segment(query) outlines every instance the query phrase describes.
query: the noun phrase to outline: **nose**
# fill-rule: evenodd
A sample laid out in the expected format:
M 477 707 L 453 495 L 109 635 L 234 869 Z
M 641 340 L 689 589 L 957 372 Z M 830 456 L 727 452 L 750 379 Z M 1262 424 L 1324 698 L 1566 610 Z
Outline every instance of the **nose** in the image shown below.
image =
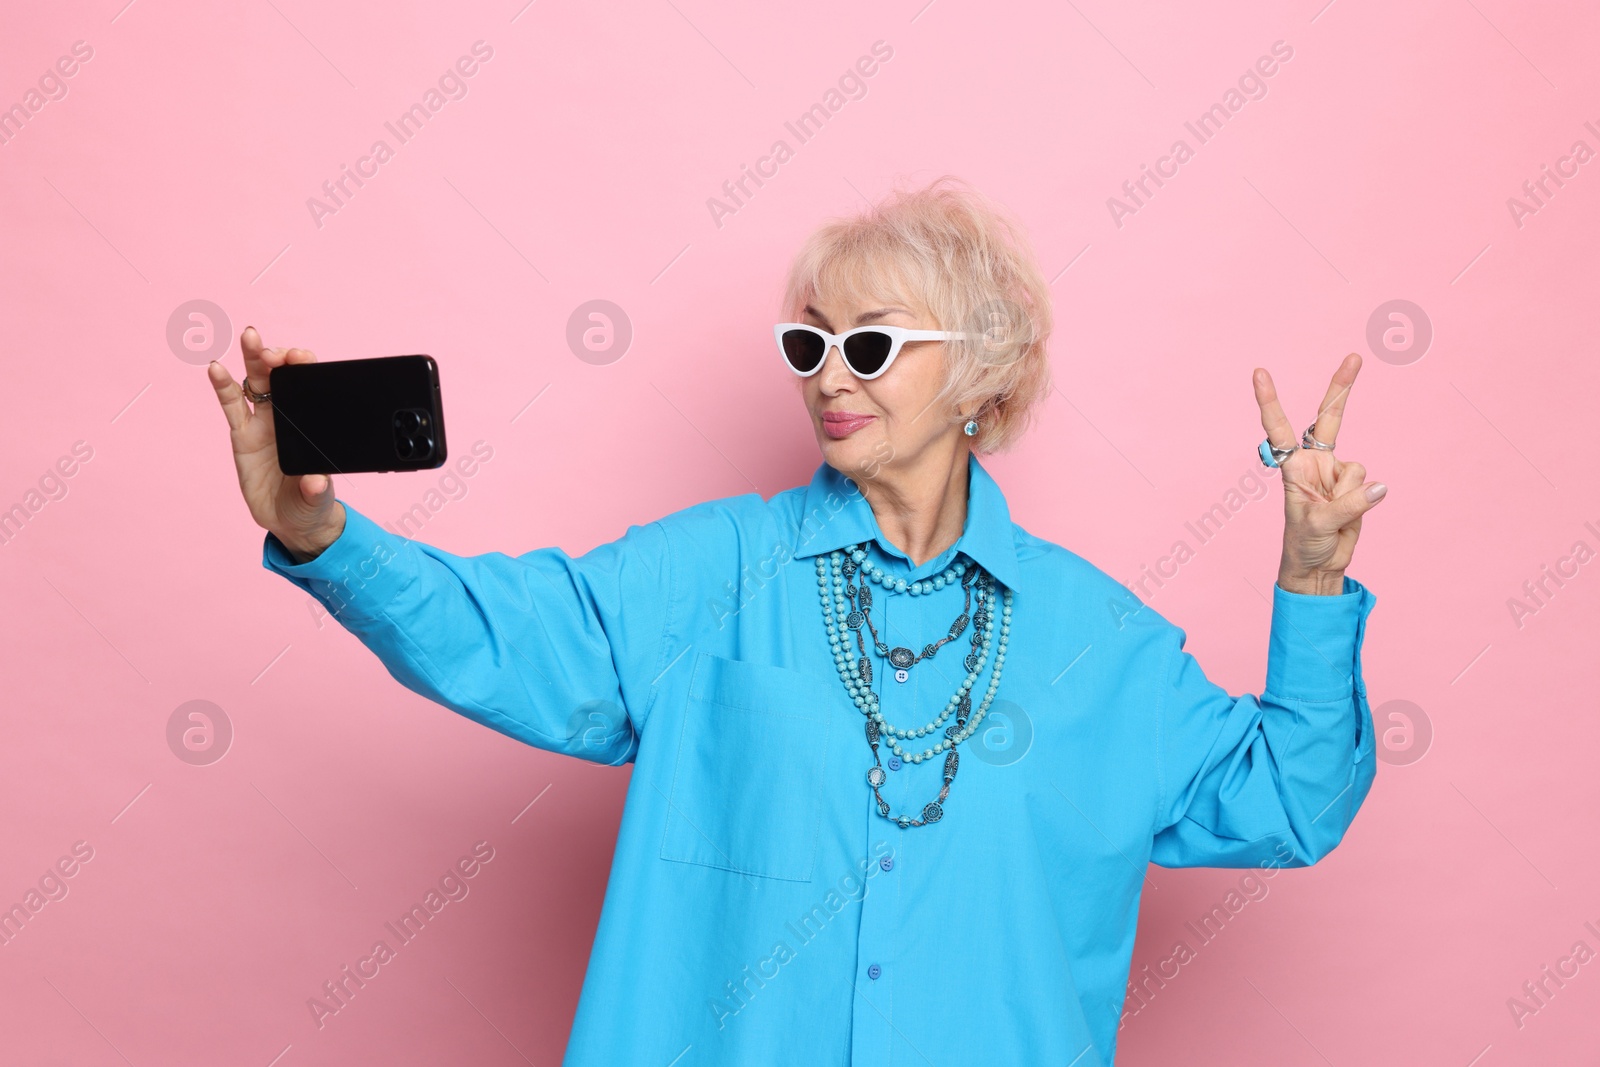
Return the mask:
M 837 345 L 831 345 L 825 355 L 823 365 L 817 373 L 819 384 L 823 391 L 831 395 L 839 391 L 841 387 L 849 387 L 854 381 L 854 377 L 844 362 L 842 353 Z

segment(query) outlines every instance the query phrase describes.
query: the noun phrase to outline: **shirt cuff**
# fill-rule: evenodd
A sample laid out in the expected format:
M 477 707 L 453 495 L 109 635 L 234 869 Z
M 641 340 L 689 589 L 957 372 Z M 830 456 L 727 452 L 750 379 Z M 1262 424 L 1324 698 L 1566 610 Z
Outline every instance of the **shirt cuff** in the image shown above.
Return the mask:
M 1362 585 L 1347 575 L 1343 579 L 1343 593 L 1336 595 L 1305 594 L 1288 591 L 1275 584 L 1267 669 L 1264 693 L 1308 701 L 1329 701 L 1351 698 L 1353 682 L 1359 682 L 1359 654 L 1367 619 L 1377 598 Z
M 287 579 L 323 603 L 336 618 L 374 618 L 412 581 L 417 563 L 411 543 L 379 526 L 342 500 L 345 510 L 345 526 L 338 538 L 313 560 L 298 565 L 285 545 L 269 531 L 264 537 L 263 566 Z

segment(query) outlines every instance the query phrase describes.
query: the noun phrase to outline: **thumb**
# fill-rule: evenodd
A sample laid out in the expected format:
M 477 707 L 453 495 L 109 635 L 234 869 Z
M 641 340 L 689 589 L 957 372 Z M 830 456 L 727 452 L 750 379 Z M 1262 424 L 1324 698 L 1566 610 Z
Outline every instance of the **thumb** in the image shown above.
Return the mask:
M 332 482 L 329 476 L 321 474 L 312 474 L 301 477 L 299 487 L 301 498 L 314 509 L 320 509 L 332 501 Z
M 1386 496 L 1387 486 L 1381 482 L 1372 482 L 1352 489 L 1336 497 L 1330 502 L 1335 516 L 1341 529 L 1378 504 Z

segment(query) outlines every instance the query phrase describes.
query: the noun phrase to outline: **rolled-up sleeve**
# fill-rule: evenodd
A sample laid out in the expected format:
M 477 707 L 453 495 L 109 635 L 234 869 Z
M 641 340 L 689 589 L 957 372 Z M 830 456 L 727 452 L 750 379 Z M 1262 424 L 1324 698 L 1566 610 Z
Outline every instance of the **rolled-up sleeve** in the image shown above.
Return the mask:
M 1303 866 L 1316 862 L 1339 844 L 1375 779 L 1376 763 L 1372 718 L 1361 668 L 1361 650 L 1375 595 L 1346 575 L 1341 595 L 1294 594 L 1275 585 L 1265 685 L 1261 695 L 1233 696 L 1206 678 L 1195 658 L 1183 649 L 1185 631 L 1173 625 L 1162 640 L 1168 651 L 1157 721 L 1159 800 L 1152 860 L 1163 866 Z
M 537 747 L 611 765 L 633 760 L 653 695 L 670 604 L 671 548 L 660 523 L 630 526 L 623 537 L 575 557 L 557 548 L 542 548 L 514 557 L 497 552 L 461 557 L 387 531 L 346 503 L 346 525 L 340 536 L 314 560 L 299 565 L 275 535 L 266 534 L 262 564 L 315 597 L 408 688 L 488 727 Z

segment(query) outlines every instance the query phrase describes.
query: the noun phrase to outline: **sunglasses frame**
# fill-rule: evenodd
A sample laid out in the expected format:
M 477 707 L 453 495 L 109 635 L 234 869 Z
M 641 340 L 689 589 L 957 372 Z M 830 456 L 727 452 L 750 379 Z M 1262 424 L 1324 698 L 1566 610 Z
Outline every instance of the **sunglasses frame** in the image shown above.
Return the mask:
M 836 335 L 809 324 L 789 322 L 775 324 L 774 334 L 784 365 L 801 378 L 809 377 L 819 372 L 826 362 L 828 351 L 837 346 L 847 370 L 859 380 L 872 380 L 885 374 L 893 364 L 903 346 L 908 342 L 934 340 L 972 339 L 983 335 L 957 331 L 920 330 L 888 325 L 863 325 Z M 879 332 L 889 335 L 891 346 L 882 366 L 876 371 L 868 374 L 859 373 L 844 354 L 844 344 L 851 336 L 869 332 Z M 802 371 L 793 366 L 784 347 L 783 338 L 785 333 L 796 329 L 812 333 L 825 339 L 824 356 L 811 371 Z

